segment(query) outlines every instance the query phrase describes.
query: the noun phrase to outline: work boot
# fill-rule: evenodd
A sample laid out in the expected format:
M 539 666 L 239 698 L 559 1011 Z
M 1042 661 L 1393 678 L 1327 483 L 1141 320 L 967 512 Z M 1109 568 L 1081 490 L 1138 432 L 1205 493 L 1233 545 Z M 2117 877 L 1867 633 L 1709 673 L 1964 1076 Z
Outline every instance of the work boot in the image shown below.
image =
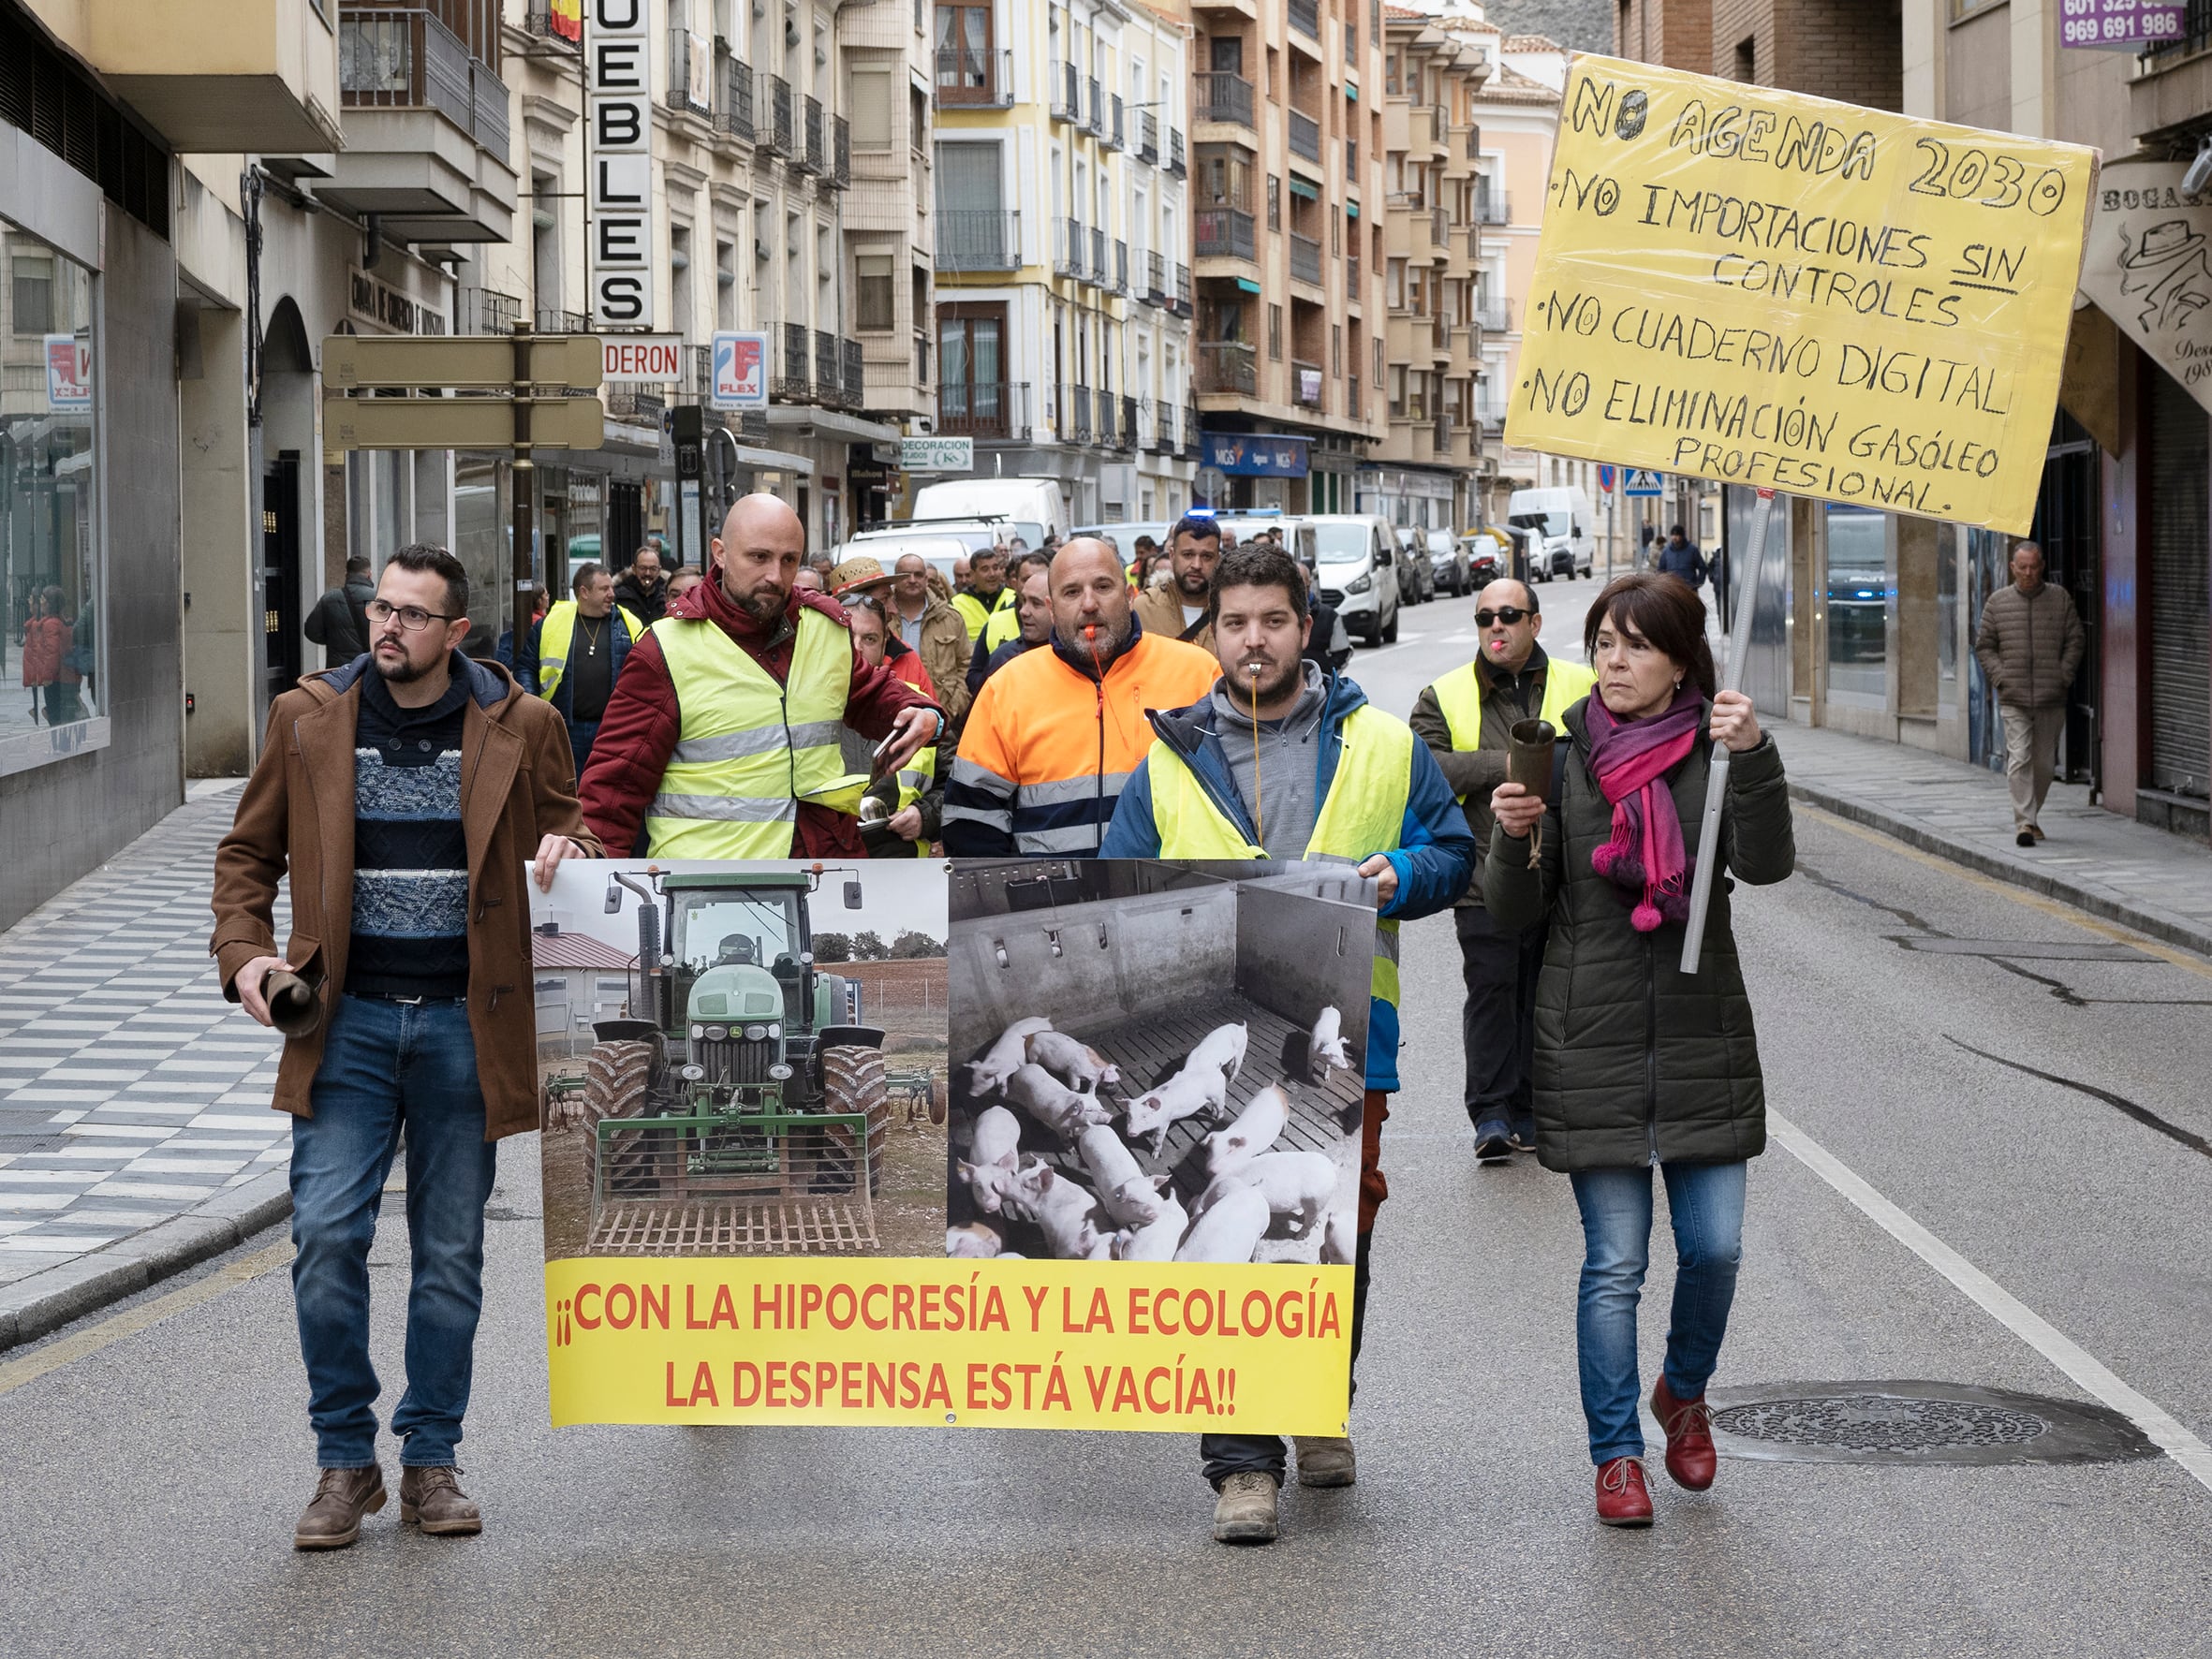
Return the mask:
M 1672 1394 L 1662 1374 L 1655 1385 L 1651 1402 L 1653 1413 L 1667 1438 L 1664 1461 L 1671 1477 L 1683 1489 L 1700 1492 L 1711 1487 L 1717 1473 L 1717 1455 L 1711 1431 L 1711 1412 L 1702 1396 L 1688 1402 L 1679 1401 Z
M 426 1535 L 462 1535 L 478 1534 L 482 1530 L 479 1507 L 458 1488 L 455 1466 L 404 1467 L 400 1491 L 400 1519 L 404 1524 L 417 1524 Z
M 1596 1476 L 1596 1514 L 1600 1524 L 1616 1527 L 1642 1527 L 1651 1525 L 1653 1513 L 1641 1459 L 1634 1457 L 1619 1457 L 1607 1461 L 1599 1467 Z
M 1293 1436 L 1298 1481 L 1301 1485 L 1311 1488 L 1340 1488 L 1355 1485 L 1356 1473 L 1354 1448 L 1349 1437 Z
M 1508 1161 L 1512 1153 L 1506 1125 L 1497 1123 L 1486 1123 L 1477 1126 L 1475 1139 L 1475 1155 L 1479 1163 L 1487 1164 Z
M 362 1515 L 381 1510 L 387 1495 L 379 1465 L 354 1468 L 322 1468 L 312 1500 L 295 1526 L 295 1549 L 301 1550 L 334 1549 L 351 1546 L 358 1538 Z
M 1277 1481 L 1274 1475 L 1259 1471 L 1242 1471 L 1229 1475 L 1219 1487 L 1212 1534 L 1214 1540 L 1230 1544 L 1270 1544 L 1277 1538 Z

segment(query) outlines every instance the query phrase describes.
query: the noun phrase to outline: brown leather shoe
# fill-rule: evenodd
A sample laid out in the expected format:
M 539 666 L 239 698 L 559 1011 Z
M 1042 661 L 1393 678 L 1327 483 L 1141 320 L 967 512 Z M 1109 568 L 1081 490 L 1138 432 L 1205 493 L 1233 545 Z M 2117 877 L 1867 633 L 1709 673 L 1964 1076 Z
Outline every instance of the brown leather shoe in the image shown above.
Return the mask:
M 426 1535 L 473 1535 L 482 1531 L 479 1507 L 458 1488 L 456 1468 L 450 1466 L 404 1467 L 400 1491 L 400 1517 L 403 1523 L 418 1525 Z
M 361 1468 L 322 1468 L 313 1498 L 295 1526 L 295 1549 L 315 1550 L 341 1549 L 352 1545 L 359 1536 L 361 1516 L 381 1510 L 388 1497 L 379 1466 L 373 1464 Z
M 1600 1525 L 1633 1528 L 1651 1525 L 1654 1514 L 1640 1458 L 1623 1456 L 1609 1461 L 1599 1467 L 1596 1476 L 1596 1516 Z
M 1653 1413 L 1666 1436 L 1664 1463 L 1674 1483 L 1688 1490 L 1702 1491 L 1711 1487 L 1717 1475 L 1717 1451 L 1712 1436 L 1712 1414 L 1703 1396 L 1687 1402 L 1674 1398 L 1662 1374 L 1656 1382 L 1651 1402 Z

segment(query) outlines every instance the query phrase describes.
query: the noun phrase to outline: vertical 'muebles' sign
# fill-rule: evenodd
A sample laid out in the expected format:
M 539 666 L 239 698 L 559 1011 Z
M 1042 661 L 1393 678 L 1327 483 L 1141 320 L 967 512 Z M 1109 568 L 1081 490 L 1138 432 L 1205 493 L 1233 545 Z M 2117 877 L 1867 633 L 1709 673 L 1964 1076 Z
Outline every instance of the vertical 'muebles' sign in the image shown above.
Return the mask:
M 649 330 L 655 326 L 653 278 L 649 263 L 654 244 L 652 202 L 650 28 L 650 0 L 589 0 L 589 23 L 584 42 L 588 121 L 587 191 L 591 312 L 594 328 Z

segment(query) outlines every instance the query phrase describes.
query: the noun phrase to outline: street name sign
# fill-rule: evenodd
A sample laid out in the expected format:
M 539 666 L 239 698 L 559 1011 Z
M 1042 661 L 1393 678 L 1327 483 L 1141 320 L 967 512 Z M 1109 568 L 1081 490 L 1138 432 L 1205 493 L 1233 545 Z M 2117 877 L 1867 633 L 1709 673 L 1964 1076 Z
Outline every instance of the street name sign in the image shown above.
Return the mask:
M 322 379 L 326 388 L 344 389 L 407 388 L 505 389 L 514 380 L 514 336 L 501 335 L 414 336 L 332 335 L 323 342 Z M 530 335 L 530 374 L 534 383 L 590 389 L 602 382 L 601 342 L 593 335 Z
M 515 400 L 500 397 L 412 398 L 330 398 L 324 402 L 325 447 L 330 449 L 507 449 L 516 445 Z M 524 400 L 530 415 L 527 443 L 531 449 L 592 450 L 603 446 L 603 408 L 596 396 Z

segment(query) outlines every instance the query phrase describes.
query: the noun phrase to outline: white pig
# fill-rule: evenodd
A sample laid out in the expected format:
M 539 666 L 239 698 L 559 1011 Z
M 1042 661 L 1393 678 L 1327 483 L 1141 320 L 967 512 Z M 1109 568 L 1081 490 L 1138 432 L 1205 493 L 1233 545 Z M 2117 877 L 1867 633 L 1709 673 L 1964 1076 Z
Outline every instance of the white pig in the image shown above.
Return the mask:
M 947 1256 L 962 1258 L 991 1258 L 1002 1255 L 1000 1235 L 991 1227 L 978 1223 L 964 1226 L 947 1228 Z
M 1185 1070 L 1193 1070 L 1211 1065 L 1222 1070 L 1226 1081 L 1232 1082 L 1239 1077 L 1246 1055 L 1248 1035 L 1246 1023 L 1239 1022 L 1217 1027 L 1194 1049 L 1185 1062 Z
M 1228 1084 L 1239 1074 L 1245 1054 L 1247 1027 L 1242 1023 L 1217 1028 L 1193 1050 L 1179 1071 L 1164 1083 L 1128 1103 L 1127 1111 L 1130 1136 L 1151 1133 L 1153 1157 L 1161 1156 L 1168 1134 L 1175 1122 L 1202 1112 L 1215 1117 L 1226 1110 Z
M 1096 1093 L 1099 1085 L 1119 1083 L 1120 1070 L 1090 1048 L 1069 1035 L 1049 1030 L 1031 1034 L 1026 1042 L 1025 1059 L 1042 1065 L 1070 1086 L 1085 1093 Z
M 994 1043 L 981 1059 L 968 1064 L 970 1094 L 980 1098 L 998 1092 L 1014 1070 L 1023 1064 L 1027 1038 L 1035 1033 L 1052 1028 L 1050 1018 L 1030 1017 L 1015 1020 Z
M 1143 1227 L 1125 1227 L 1113 1235 L 1113 1259 L 1129 1261 L 1161 1261 L 1173 1259 L 1181 1241 L 1189 1226 L 1189 1216 L 1172 1192 L 1162 1192 L 1156 1219 Z
M 1085 1127 L 1111 1122 L 1112 1110 L 1095 1097 L 1068 1088 L 1040 1065 L 1028 1062 L 1018 1067 L 1005 1082 L 1005 1098 L 1067 1142 L 1074 1142 Z
M 1158 1218 L 1162 1193 L 1169 1184 L 1169 1176 L 1145 1177 L 1135 1158 L 1113 1127 L 1101 1124 L 1084 1129 L 1078 1140 L 1083 1159 L 1094 1179 L 1101 1203 L 1113 1219 L 1126 1227 L 1144 1227 Z
M 1352 1265 L 1356 1257 L 1355 1211 L 1336 1211 L 1329 1215 L 1320 1256 L 1321 1262 L 1333 1265 Z
M 1053 1257 L 1060 1259 L 1107 1259 L 1111 1252 L 1113 1233 L 1110 1222 L 1092 1192 L 1040 1162 L 1024 1170 L 1016 1182 L 1020 1190 L 1019 1198 L 1010 1190 L 1010 1207 L 1018 1201 L 1043 1231 Z
M 1341 1014 L 1335 1006 L 1323 1008 L 1309 1033 L 1307 1050 L 1307 1076 L 1317 1082 L 1325 1082 L 1329 1068 L 1349 1068 L 1349 1042 L 1341 1035 Z
M 1284 1151 L 1262 1154 L 1242 1167 L 1236 1175 L 1263 1192 L 1274 1213 L 1293 1216 L 1292 1231 L 1298 1238 L 1311 1238 L 1335 1191 L 1338 1175 L 1335 1158 L 1320 1151 Z
M 1288 1122 L 1289 1101 L 1281 1086 L 1272 1085 L 1260 1091 L 1231 1125 L 1206 1138 L 1207 1169 L 1210 1178 L 1238 1170 L 1270 1148 Z
M 1244 1186 L 1227 1194 L 1195 1222 L 1174 1256 L 1178 1261 L 1246 1262 L 1252 1258 L 1273 1218 L 1265 1197 L 1257 1187 Z
M 1004 1187 L 1012 1178 L 1018 1163 L 1019 1121 L 1004 1108 L 995 1106 L 986 1108 L 975 1121 L 968 1158 L 956 1161 L 956 1177 L 966 1183 L 977 1210 L 985 1214 L 999 1213 Z

